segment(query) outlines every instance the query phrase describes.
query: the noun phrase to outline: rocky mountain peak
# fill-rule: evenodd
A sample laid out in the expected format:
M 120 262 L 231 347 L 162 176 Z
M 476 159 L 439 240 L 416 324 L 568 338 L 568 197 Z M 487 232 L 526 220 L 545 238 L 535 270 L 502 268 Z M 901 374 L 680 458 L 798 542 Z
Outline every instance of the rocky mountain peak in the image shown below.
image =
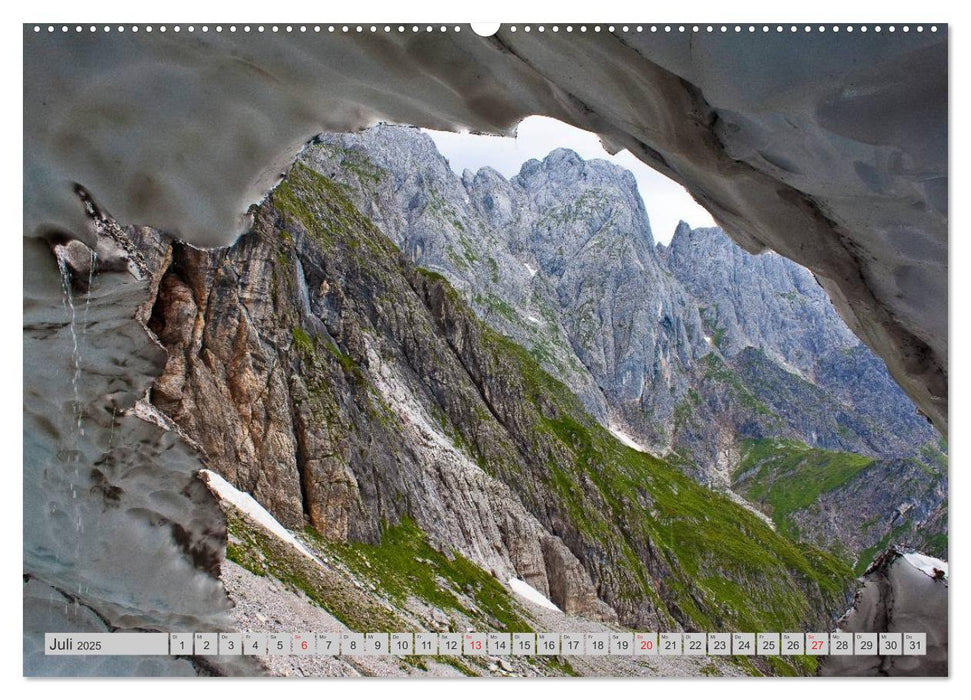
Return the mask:
M 940 453 L 931 430 L 877 359 L 850 332 L 811 273 L 777 254 L 752 255 L 742 250 L 718 227 L 693 229 L 682 220 L 668 246 L 655 246 L 647 213 L 632 174 L 605 160 L 586 161 L 570 149 L 556 149 L 541 160 L 526 161 L 517 175 L 508 179 L 488 166 L 457 178 L 426 135 L 415 130 L 384 125 L 377 132 L 326 135 L 302 157 L 311 168 L 340 182 L 360 209 L 418 265 L 444 275 L 485 322 L 527 350 L 544 369 L 568 386 L 600 424 L 657 455 L 674 454 L 684 470 L 703 483 L 729 489 L 742 462 L 769 443 L 802 460 L 844 459 L 819 455 L 850 454 L 850 465 L 872 464 L 872 469 L 918 474 L 910 458 L 930 467 L 906 498 L 922 504 L 916 512 L 926 515 L 940 503 L 937 472 Z M 903 496 L 873 489 L 873 505 Z M 845 546 L 857 549 L 871 536 L 843 541 Z M 740 488 L 756 489 L 749 475 L 742 475 Z M 853 528 L 837 527 L 838 537 Z
M 676 227 L 670 244 L 673 245 L 675 240 L 687 238 L 691 237 L 692 230 L 689 224 L 683 220 L 680 220 Z

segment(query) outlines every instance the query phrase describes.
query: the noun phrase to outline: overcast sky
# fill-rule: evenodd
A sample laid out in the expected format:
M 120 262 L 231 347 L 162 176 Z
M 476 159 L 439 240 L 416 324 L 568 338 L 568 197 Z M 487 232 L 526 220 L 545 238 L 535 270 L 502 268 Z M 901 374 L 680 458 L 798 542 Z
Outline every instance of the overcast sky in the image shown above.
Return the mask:
M 515 138 L 463 134 L 425 130 L 435 141 L 439 151 L 448 159 L 453 170 L 459 175 L 467 168 L 473 170 L 489 165 L 508 178 L 516 175 L 524 162 L 532 158 L 542 159 L 551 151 L 559 147 L 570 148 L 586 159 L 601 158 L 609 160 L 633 172 L 649 216 L 654 239 L 665 244 L 670 241 L 677 223 L 683 219 L 693 227 L 713 226 L 714 222 L 708 212 L 694 201 L 683 187 L 652 169 L 625 150 L 611 157 L 602 147 L 597 136 L 547 117 L 531 116 L 521 121 Z

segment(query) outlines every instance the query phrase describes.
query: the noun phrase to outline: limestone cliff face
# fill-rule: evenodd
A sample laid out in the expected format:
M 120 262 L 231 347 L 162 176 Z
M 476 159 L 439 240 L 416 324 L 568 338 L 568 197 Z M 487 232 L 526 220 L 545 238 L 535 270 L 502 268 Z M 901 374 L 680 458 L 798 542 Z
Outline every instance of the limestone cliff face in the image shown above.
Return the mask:
M 616 423 L 662 452 L 670 445 L 673 409 L 686 390 L 686 368 L 708 351 L 698 310 L 658 258 L 647 215 L 631 173 L 605 161 L 585 161 L 569 149 L 557 149 L 544 159 L 526 162 L 517 176 L 508 180 L 490 168 L 456 177 L 429 137 L 416 129 L 381 125 L 357 134 L 324 134 L 300 156 L 307 165 L 347 186 L 355 203 L 421 266 L 444 273 L 481 317 L 496 329 L 530 349 L 545 368 L 566 383 L 604 425 Z
M 526 350 L 483 323 L 444 277 L 419 267 L 354 206 L 339 184 L 298 162 L 272 197 L 255 211 L 255 228 L 230 249 L 206 251 L 148 236 L 142 244 L 169 246 L 148 323 L 168 352 L 168 363 L 151 392 L 151 402 L 201 447 L 207 466 L 253 495 L 289 528 L 309 526 L 329 539 L 379 542 L 384 527 L 409 516 L 441 551 L 458 551 L 501 578 L 515 576 L 527 581 L 566 611 L 650 627 L 823 623 L 842 599 L 848 571 L 823 553 L 791 544 L 743 509 L 687 479 L 670 464 L 624 446 L 598 424 L 568 387 L 546 373 Z
M 913 454 L 925 443 L 936 439 L 935 432 L 887 372 L 886 367 L 851 333 L 810 271 L 772 252 L 754 256 L 740 249 L 720 228 L 691 230 L 682 223 L 663 254 L 669 269 L 698 303 L 708 333 L 722 356 L 733 364 L 756 395 L 794 427 L 801 440 L 815 446 L 892 457 Z M 800 397 L 787 397 L 776 388 L 759 387 L 758 372 L 791 375 L 779 381 L 792 387 L 803 383 Z
M 702 314 L 706 325 L 723 354 L 732 357 L 748 347 L 764 348 L 773 359 L 797 371 L 810 373 L 821 355 L 826 352 L 856 346 L 859 342 L 834 311 L 830 301 L 809 271 L 776 254 L 751 255 L 742 249 L 718 228 L 692 229 L 682 221 L 668 246 L 662 248 L 661 253 L 668 267 L 689 293 L 703 305 Z
M 169 351 L 168 365 L 152 390 L 151 400 L 202 446 L 209 466 L 260 501 L 286 526 L 299 530 L 306 523 L 328 538 L 379 541 L 382 525 L 410 514 L 445 550 L 458 549 L 502 577 L 519 576 L 544 593 L 550 593 L 546 559 L 557 560 L 555 596 L 566 611 L 611 614 L 598 602 L 589 578 L 559 539 L 547 533 L 503 483 L 490 478 L 453 444 L 445 431 L 447 409 L 473 425 L 486 408 L 458 361 L 439 340 L 432 318 L 411 285 L 417 281 L 387 241 L 353 210 L 327 211 L 332 202 L 300 191 L 307 207 L 324 207 L 335 226 L 354 227 L 324 256 L 313 233 L 282 223 L 280 210 L 264 208 L 253 232 L 229 250 L 213 254 L 176 244 L 160 285 L 149 325 Z M 477 427 L 497 450 L 514 450 L 492 424 Z M 374 247 L 370 265 L 361 265 L 356 245 Z
M 888 373 L 884 364 L 853 336 L 809 271 L 771 252 L 756 256 L 743 252 L 719 229 L 693 229 L 682 224 L 661 256 L 696 301 L 710 337 L 724 363 L 715 368 L 712 354 L 697 390 L 700 400 L 686 411 L 675 444 L 691 455 L 711 454 L 707 426 L 719 424 L 731 439 L 714 455 L 731 467 L 732 486 L 755 501 L 792 535 L 858 557 L 861 568 L 890 542 L 919 548 L 946 558 L 946 525 L 931 516 L 947 504 L 947 448 Z M 783 491 L 789 491 L 790 502 L 784 504 Z M 798 482 L 820 484 L 807 489 Z
M 772 439 L 877 459 L 868 473 L 873 504 L 895 502 L 875 520 L 887 522 L 901 502 L 918 506 L 910 516 L 925 515 L 941 504 L 945 480 L 936 463 L 942 457 L 934 431 L 890 376 L 882 362 L 854 337 L 810 271 L 776 254 L 751 255 L 719 229 L 678 228 L 669 246 L 655 246 L 645 207 L 629 172 L 604 161 L 586 161 L 565 148 L 524 164 L 518 176 L 507 179 L 490 168 L 455 176 L 428 136 L 417 129 L 382 124 L 356 134 L 322 134 L 299 157 L 315 171 L 339 182 L 358 207 L 418 265 L 443 273 L 487 324 L 529 350 L 542 367 L 569 386 L 604 427 L 621 430 L 656 454 L 666 454 L 703 485 L 729 489 L 751 442 Z M 809 512 L 799 534 L 814 541 L 839 542 L 855 556 L 880 542 L 887 532 L 851 523 L 835 534 L 833 522 L 818 524 L 828 535 L 816 539 Z M 892 485 L 900 460 L 921 462 L 924 472 Z
M 524 229 L 524 245 L 532 253 L 553 290 L 549 303 L 566 325 L 572 349 L 599 386 L 608 405 L 610 417 L 647 444 L 666 447 L 670 442 L 674 406 L 687 390 L 686 369 L 708 351 L 700 318 L 681 286 L 674 280 L 657 257 L 647 215 L 631 173 L 604 161 L 585 161 L 571 151 L 558 149 L 541 161 L 528 161 L 513 182 L 523 190 L 532 219 Z
M 701 359 L 711 354 L 744 372 L 760 364 L 793 377 L 781 383 L 805 382 L 801 403 L 777 401 L 788 435 L 814 446 L 894 457 L 912 453 L 936 435 L 879 361 L 856 339 L 810 272 L 777 254 L 749 255 L 718 228 L 692 230 L 682 223 L 669 246 L 655 246 L 644 206 L 631 174 L 605 161 L 586 161 L 564 148 L 526 164 L 510 181 L 488 168 L 456 177 L 429 137 L 416 129 L 381 125 L 356 134 L 324 134 L 301 155 L 302 162 L 345 185 L 352 200 L 419 265 L 444 273 L 486 322 L 533 351 L 546 369 L 567 383 L 605 425 L 614 422 L 657 451 L 690 447 L 702 468 L 716 461 L 711 444 L 678 444 L 675 408 L 689 395 Z M 770 394 L 751 381 L 747 387 L 762 400 L 773 401 Z
M 530 250 L 527 228 L 536 217 L 522 188 L 488 168 L 458 179 L 429 137 L 417 129 L 380 125 L 359 134 L 324 134 L 301 154 L 301 162 L 346 187 L 354 204 L 417 265 L 444 274 L 482 319 L 507 336 L 536 351 L 543 367 L 565 381 L 582 400 L 589 411 L 603 420 L 608 414 L 607 402 L 596 380 L 575 354 L 570 329 L 561 319 L 555 285 L 539 271 L 540 263 Z

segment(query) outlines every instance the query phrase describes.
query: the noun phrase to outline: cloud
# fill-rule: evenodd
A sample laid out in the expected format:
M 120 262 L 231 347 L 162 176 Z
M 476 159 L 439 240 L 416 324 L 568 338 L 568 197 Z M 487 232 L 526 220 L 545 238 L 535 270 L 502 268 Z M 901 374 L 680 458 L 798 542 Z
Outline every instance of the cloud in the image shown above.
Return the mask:
M 686 220 L 692 227 L 715 226 L 712 216 L 693 199 L 683 187 L 652 169 L 625 150 L 613 156 L 606 152 L 595 134 L 571 126 L 549 117 L 531 116 L 519 123 L 516 138 L 424 130 L 432 138 L 455 172 L 461 174 L 464 169 L 476 170 L 485 166 L 491 166 L 506 177 L 512 177 L 518 173 L 522 164 L 532 158 L 542 159 L 551 151 L 560 147 L 570 148 L 586 159 L 601 158 L 614 162 L 633 173 L 650 219 L 654 240 L 669 243 L 679 220 Z

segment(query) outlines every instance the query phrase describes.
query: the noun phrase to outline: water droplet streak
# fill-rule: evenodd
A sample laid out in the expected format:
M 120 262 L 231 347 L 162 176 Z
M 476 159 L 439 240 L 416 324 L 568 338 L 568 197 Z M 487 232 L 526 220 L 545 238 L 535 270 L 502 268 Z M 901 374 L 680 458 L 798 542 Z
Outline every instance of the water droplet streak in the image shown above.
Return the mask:
M 73 390 L 75 423 L 78 435 L 83 435 L 82 416 L 82 410 L 80 398 L 80 388 L 81 366 L 80 350 L 77 329 L 77 316 L 71 288 L 71 274 L 63 247 L 56 247 L 56 253 L 57 261 L 61 276 L 65 310 L 69 318 L 69 326 L 72 343 L 72 355 L 74 371 L 72 377 L 72 386 Z
M 97 252 L 91 248 L 90 253 L 90 263 L 87 289 L 85 295 L 85 304 L 82 325 L 82 336 L 86 335 L 88 327 L 88 314 L 97 261 Z

